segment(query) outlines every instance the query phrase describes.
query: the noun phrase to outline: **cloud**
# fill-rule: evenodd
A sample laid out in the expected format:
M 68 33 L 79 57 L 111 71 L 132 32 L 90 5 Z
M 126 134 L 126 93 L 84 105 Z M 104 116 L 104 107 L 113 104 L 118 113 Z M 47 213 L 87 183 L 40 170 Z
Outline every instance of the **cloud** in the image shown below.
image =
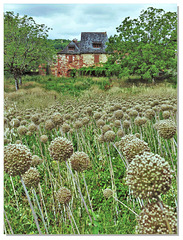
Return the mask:
M 126 17 L 137 18 L 142 10 L 150 6 L 158 8 L 162 8 L 167 11 L 176 11 L 176 4 L 4 4 L 4 11 L 13 11 L 20 14 L 21 16 L 25 15 L 31 16 L 35 19 L 36 23 L 43 24 L 54 29 L 50 32 L 48 37 L 54 39 L 63 38 L 71 40 L 76 37 L 76 38 L 80 39 L 81 32 L 98 31 L 107 31 L 108 36 L 116 34 L 116 29 Z

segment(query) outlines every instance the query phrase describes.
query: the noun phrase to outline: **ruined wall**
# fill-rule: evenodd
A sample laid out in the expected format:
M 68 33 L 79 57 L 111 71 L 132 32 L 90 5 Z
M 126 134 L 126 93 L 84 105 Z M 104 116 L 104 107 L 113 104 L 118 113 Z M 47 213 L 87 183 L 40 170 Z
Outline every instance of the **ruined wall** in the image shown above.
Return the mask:
M 69 73 L 71 69 L 78 69 L 82 67 L 97 65 L 100 63 L 105 63 L 107 60 L 107 55 L 105 54 L 96 54 L 97 55 L 99 56 L 99 63 L 95 63 L 94 61 L 95 57 L 95 54 L 86 54 L 76 55 L 59 54 L 58 56 L 57 69 L 56 76 L 69 76 Z

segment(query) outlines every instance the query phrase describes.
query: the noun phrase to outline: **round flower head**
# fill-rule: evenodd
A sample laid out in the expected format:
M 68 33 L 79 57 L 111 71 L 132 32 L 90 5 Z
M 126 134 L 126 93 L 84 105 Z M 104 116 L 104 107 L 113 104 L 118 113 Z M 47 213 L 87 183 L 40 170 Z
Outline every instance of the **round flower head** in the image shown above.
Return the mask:
M 56 137 L 51 143 L 49 147 L 50 156 L 55 160 L 58 161 L 65 161 L 69 158 L 70 158 L 73 153 L 73 146 L 71 142 L 65 138 L 61 137 Z
M 15 144 L 22 144 L 22 141 L 20 140 L 16 140 Z
M 136 117 L 138 115 L 138 111 L 134 109 L 132 109 L 129 111 L 129 115 L 132 117 Z
M 102 113 L 98 112 L 95 112 L 93 116 L 95 120 L 97 120 L 101 118 L 102 117 Z
M 37 114 L 33 115 L 31 118 L 32 122 L 34 122 L 37 126 L 39 123 L 40 116 Z
M 123 117 L 123 111 L 122 110 L 118 110 L 114 112 L 114 117 L 118 120 L 122 119 Z
M 10 139 L 4 138 L 4 145 L 6 145 L 10 143 Z
M 117 136 L 121 138 L 124 136 L 124 131 L 121 129 L 120 128 L 117 132 Z
M 140 139 L 136 137 L 137 138 L 133 139 L 126 144 L 123 148 L 122 151 L 124 156 L 125 156 L 129 163 L 130 163 L 135 156 L 136 155 L 141 155 L 145 152 L 150 152 L 150 148 L 149 148 L 147 143 L 142 140 L 140 140 Z
M 31 123 L 28 127 L 28 131 L 33 133 L 33 132 L 37 131 L 37 126 L 33 123 Z
M 19 175 L 23 174 L 30 168 L 32 160 L 32 154 L 31 154 L 29 149 L 24 145 L 20 144 L 10 144 L 4 147 L 4 168 L 5 172 L 6 172 L 13 176 Z
M 42 163 L 43 161 L 39 156 L 35 155 L 32 156 L 32 161 L 31 166 L 35 166 L 34 167 Z
M 155 198 L 162 193 L 166 193 L 170 188 L 171 187 L 172 171 L 168 163 L 162 158 L 159 155 L 148 152 L 144 152 L 141 156 L 137 155 L 134 157 L 129 166 L 126 173 L 126 182 L 132 191 L 134 195 L 134 196 L 145 199 L 146 198 Z
M 175 212 L 174 214 L 173 208 L 169 207 L 170 206 L 163 205 L 163 212 L 160 207 L 157 203 L 152 203 L 147 205 L 146 206 L 143 210 L 142 210 L 140 214 L 137 218 L 138 224 L 136 228 L 136 233 L 141 234 L 170 234 L 170 228 L 173 235 L 177 233 L 177 217 Z M 165 218 L 166 218 L 169 225 L 169 229 L 168 227 Z
M 102 128 L 102 132 L 104 135 L 107 131 L 112 130 L 110 126 L 108 125 L 104 125 Z
M 104 137 L 104 135 L 102 134 L 98 136 L 98 139 L 99 143 L 105 142 Z
M 69 124 L 65 123 L 62 125 L 62 129 L 63 133 L 69 132 L 71 127 L 70 126 Z
M 145 115 L 148 119 L 152 119 L 155 115 L 155 111 L 152 109 L 148 109 L 145 111 Z
M 123 123 L 123 128 L 127 129 L 130 128 L 130 121 L 126 120 L 124 120 Z
M 22 177 L 24 182 L 27 187 L 36 187 L 38 184 L 40 180 L 40 176 L 38 170 L 35 168 L 31 168 L 33 167 L 29 168 L 29 170 L 24 173 Z
M 45 124 L 45 129 L 48 130 L 52 130 L 55 126 L 54 122 L 50 119 L 46 121 Z
M 17 119 L 12 119 L 10 123 L 11 126 L 14 127 L 19 127 L 20 125 L 20 121 Z
M 61 187 L 58 191 L 56 195 L 56 197 L 59 203 L 64 204 L 68 204 L 72 197 L 70 190 L 64 187 Z
M 105 198 L 108 198 L 112 196 L 113 195 L 113 191 L 112 190 L 107 188 L 108 189 L 103 190 L 103 194 Z
M 81 128 L 83 125 L 82 121 L 78 120 L 74 123 L 74 128 L 77 129 Z
M 82 123 L 84 126 L 88 124 L 90 120 L 88 117 L 84 117 L 82 120 Z
M 27 133 L 28 129 L 24 126 L 19 126 L 17 130 L 18 134 L 23 135 L 25 135 Z
M 148 120 L 144 117 L 136 117 L 134 121 L 135 125 L 140 126 L 146 123 L 147 121 Z
M 157 130 L 159 134 L 159 135 L 165 139 L 169 139 L 173 137 L 175 135 L 176 131 L 176 127 L 175 123 L 172 120 L 168 119 L 164 119 L 166 120 L 161 120 L 155 124 L 154 125 L 155 129 L 157 129 Z
M 89 157 L 86 153 L 82 152 L 75 152 L 71 157 L 70 159 L 72 168 L 77 171 L 80 172 L 81 172 L 89 168 L 91 165 Z
M 115 120 L 114 122 L 114 126 L 118 128 L 121 127 L 121 123 L 120 120 Z
M 65 121 L 66 120 L 69 120 L 71 117 L 72 116 L 68 113 L 67 112 L 64 116 Z
M 43 143 L 45 143 L 49 140 L 48 139 L 47 135 L 43 135 L 40 137 L 40 141 Z
M 105 123 L 103 119 L 100 119 L 96 121 L 96 123 L 97 127 L 101 127 L 105 125 Z
M 104 140 L 107 142 L 114 142 L 116 135 L 114 131 L 110 130 L 108 131 L 104 134 Z
M 63 124 L 63 119 L 62 115 L 58 112 L 56 113 L 54 113 L 51 118 L 51 119 L 56 126 L 59 126 Z
M 90 117 L 92 115 L 93 109 L 91 107 L 87 107 L 86 110 L 87 113 Z
M 130 142 L 128 141 L 134 140 L 132 139 L 136 139 L 136 136 L 132 134 L 127 134 L 129 135 L 126 135 L 123 137 L 121 139 L 117 144 L 120 150 L 123 151 L 124 146 Z
M 162 113 L 164 119 L 166 119 L 170 118 L 170 111 L 163 111 L 163 115 Z
M 21 126 L 24 126 L 28 124 L 29 123 L 25 120 L 22 120 L 20 123 Z

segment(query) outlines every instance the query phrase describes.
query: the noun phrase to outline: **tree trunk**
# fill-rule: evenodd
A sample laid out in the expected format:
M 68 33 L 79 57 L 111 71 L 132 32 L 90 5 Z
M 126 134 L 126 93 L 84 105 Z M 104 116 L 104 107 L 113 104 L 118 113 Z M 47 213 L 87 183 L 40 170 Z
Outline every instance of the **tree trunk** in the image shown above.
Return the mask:
M 22 83 L 22 79 L 23 78 L 19 77 L 19 84 L 21 87 Z
M 16 91 L 19 90 L 19 84 L 17 78 L 15 78 L 15 85 Z

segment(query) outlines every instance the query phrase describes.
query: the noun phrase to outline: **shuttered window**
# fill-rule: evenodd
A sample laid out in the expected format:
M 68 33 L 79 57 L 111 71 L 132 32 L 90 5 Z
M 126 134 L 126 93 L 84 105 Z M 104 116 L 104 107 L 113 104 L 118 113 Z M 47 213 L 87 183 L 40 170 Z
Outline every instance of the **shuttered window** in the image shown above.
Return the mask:
M 71 55 L 69 55 L 69 63 L 72 63 L 73 61 L 73 56 Z
M 94 63 L 99 63 L 99 55 L 94 55 Z

